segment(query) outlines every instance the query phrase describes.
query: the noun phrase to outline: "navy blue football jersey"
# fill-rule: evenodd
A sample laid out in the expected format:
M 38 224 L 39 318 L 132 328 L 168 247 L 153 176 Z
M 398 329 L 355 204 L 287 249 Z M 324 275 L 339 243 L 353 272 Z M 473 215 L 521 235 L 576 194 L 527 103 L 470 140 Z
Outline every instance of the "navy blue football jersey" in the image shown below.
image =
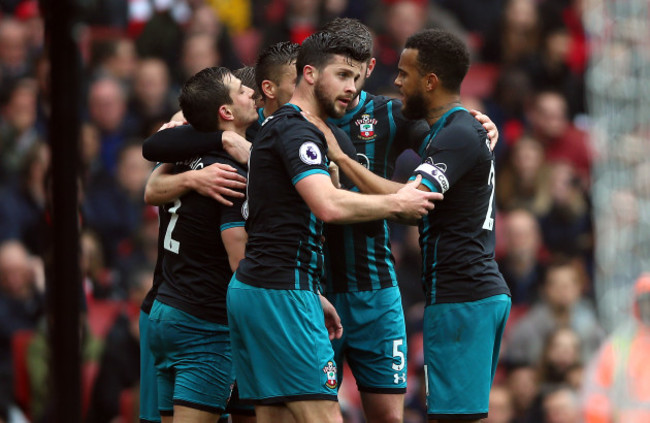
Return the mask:
M 318 173 L 328 175 L 327 145 L 324 134 L 302 116 L 299 108 L 292 104 L 286 104 L 265 120 L 253 143 L 248 174 L 248 206 L 249 214 L 246 225 L 248 236 L 246 254 L 237 271 L 237 277 L 241 282 L 265 288 L 319 291 L 323 267 L 322 234 L 323 222 L 314 215 L 295 188 L 295 184 L 305 177 Z
M 351 140 L 356 150 L 357 161 L 375 174 L 388 179 L 392 177 L 396 159 L 404 151 L 408 149 L 419 151 L 430 128 L 425 120 L 415 121 L 406 119 L 401 113 L 402 103 L 398 100 L 382 96 L 376 96 L 363 91 L 359 94 L 359 104 L 353 109 L 348 111 L 342 118 L 328 120 L 343 130 Z M 398 285 L 390 245 L 388 223 L 384 220 L 345 225 L 325 225 L 325 250 L 327 274 L 326 292 L 351 292 L 373 290 Z M 355 191 L 359 190 L 355 187 L 351 187 Z
M 163 282 L 158 289 L 156 300 L 208 321 L 227 325 L 226 302 L 226 293 L 228 284 L 232 275 L 227 252 L 221 238 L 221 232 L 232 227 L 242 227 L 246 224 L 243 215 L 245 201 L 241 198 L 232 198 L 233 206 L 226 206 L 209 197 L 204 196 L 192 190 L 172 203 L 165 205 L 161 217 L 161 223 L 168 222 L 160 228 L 163 232 L 160 242 L 164 251 L 162 266 Z M 224 152 L 214 152 L 175 164 L 175 172 L 193 171 L 218 162 L 234 166 L 244 177 L 247 170 Z
M 444 193 L 444 200 L 437 202 L 434 210 L 422 219 L 419 228 L 423 262 L 422 280 L 427 296 L 427 304 L 473 301 L 499 294 L 510 293 L 494 259 L 495 235 L 494 229 L 495 209 L 494 193 L 495 187 L 494 155 L 490 149 L 487 134 L 481 124 L 462 107 L 456 107 L 447 112 L 431 128 L 423 150 L 422 163 L 414 172 L 414 177 L 422 174 L 422 181 L 431 191 Z

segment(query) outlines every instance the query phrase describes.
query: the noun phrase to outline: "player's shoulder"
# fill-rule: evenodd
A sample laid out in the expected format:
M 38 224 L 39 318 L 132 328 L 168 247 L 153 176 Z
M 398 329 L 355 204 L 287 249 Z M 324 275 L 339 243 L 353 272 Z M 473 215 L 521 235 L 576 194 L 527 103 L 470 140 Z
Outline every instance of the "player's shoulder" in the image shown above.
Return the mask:
M 204 166 L 208 166 L 217 163 L 228 165 L 236 169 L 238 173 L 245 176 L 247 172 L 246 166 L 243 165 L 238 162 L 229 154 L 225 151 L 219 150 L 214 150 L 202 156 L 202 162 Z
M 452 136 L 456 138 L 474 142 L 483 143 L 487 136 L 487 132 L 480 122 L 476 119 L 465 109 L 460 109 L 450 114 L 447 118 L 443 130 L 448 136 Z

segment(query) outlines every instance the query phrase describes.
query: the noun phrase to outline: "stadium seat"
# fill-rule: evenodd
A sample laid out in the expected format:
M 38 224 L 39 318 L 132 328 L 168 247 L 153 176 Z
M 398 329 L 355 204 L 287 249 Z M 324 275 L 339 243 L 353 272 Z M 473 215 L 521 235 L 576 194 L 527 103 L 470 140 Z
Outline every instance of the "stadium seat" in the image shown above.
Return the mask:
M 27 366 L 27 349 L 34 335 L 34 330 L 19 330 L 14 333 L 12 339 L 13 377 L 13 387 L 16 404 L 20 407 L 27 417 L 29 417 L 30 391 L 30 384 Z

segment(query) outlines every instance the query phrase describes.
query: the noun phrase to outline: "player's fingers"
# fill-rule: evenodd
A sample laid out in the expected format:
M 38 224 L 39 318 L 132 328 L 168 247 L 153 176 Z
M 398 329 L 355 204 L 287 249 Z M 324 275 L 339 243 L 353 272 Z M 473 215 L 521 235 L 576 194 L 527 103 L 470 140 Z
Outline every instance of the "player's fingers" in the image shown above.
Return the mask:
M 233 203 L 217 193 L 213 193 L 211 196 L 211 198 L 215 199 L 215 200 L 224 205 L 229 207 L 233 206 Z
M 234 189 L 238 189 L 242 190 L 246 188 L 246 184 L 245 179 L 243 180 L 244 181 L 231 179 L 217 178 L 216 183 L 219 187 L 229 188 Z
M 406 184 L 416 188 L 421 184 L 422 176 L 418 174 L 414 180 L 412 181 L 410 181 Z
M 245 194 L 239 191 L 235 191 L 225 187 L 219 187 L 216 192 L 219 195 L 223 195 L 232 197 L 237 198 L 241 198 L 245 197 Z

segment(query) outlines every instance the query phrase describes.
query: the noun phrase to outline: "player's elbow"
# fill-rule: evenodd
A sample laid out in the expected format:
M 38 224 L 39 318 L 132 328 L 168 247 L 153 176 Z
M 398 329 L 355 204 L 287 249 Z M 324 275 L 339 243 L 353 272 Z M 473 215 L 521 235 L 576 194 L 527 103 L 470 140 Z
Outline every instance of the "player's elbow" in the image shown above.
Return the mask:
M 144 196 L 144 200 L 145 204 L 153 206 L 159 206 L 164 204 L 164 202 L 160 201 L 160 198 L 155 194 L 154 190 L 147 185 L 145 188 Z
M 330 202 L 326 202 L 328 203 L 323 204 L 316 210 L 312 210 L 312 211 L 316 217 L 326 223 L 338 223 L 342 222 L 345 216 L 341 209 Z

